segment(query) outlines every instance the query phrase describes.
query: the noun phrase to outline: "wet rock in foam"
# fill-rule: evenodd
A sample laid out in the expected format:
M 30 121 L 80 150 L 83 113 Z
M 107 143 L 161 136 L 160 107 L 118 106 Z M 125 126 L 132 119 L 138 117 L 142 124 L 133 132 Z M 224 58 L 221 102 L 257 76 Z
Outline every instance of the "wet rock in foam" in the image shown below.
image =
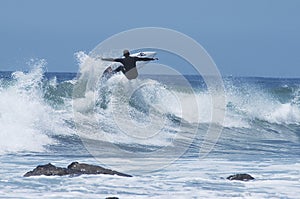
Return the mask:
M 116 175 L 126 177 L 133 177 L 130 175 L 126 174 L 112 170 L 104 168 L 100 166 L 86 164 L 84 163 L 73 162 L 66 168 L 57 167 L 49 163 L 45 165 L 40 165 L 31 171 L 27 172 L 24 176 L 24 177 L 37 176 L 43 175 L 48 176 L 56 176 L 71 175 L 92 174 L 99 174 Z
M 236 175 L 231 175 L 226 178 L 229 180 L 234 180 L 245 181 L 254 180 L 255 178 L 248 174 L 234 174 Z

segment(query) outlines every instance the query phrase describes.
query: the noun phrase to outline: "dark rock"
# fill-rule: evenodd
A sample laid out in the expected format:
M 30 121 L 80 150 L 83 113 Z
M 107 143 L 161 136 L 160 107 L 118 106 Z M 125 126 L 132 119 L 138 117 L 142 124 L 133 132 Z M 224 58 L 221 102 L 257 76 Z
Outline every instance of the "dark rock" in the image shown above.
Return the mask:
M 44 175 L 48 176 L 59 175 L 57 176 L 67 175 L 69 174 L 67 169 L 65 168 L 57 167 L 53 165 L 50 163 L 49 163 L 45 165 L 40 165 L 36 167 L 33 171 L 30 171 L 25 174 L 24 177 L 35 176 Z
M 126 174 L 115 171 L 98 166 L 75 162 L 73 162 L 66 168 L 57 167 L 53 165 L 50 163 L 45 165 L 41 165 L 37 166 L 34 170 L 27 172 L 24 176 L 24 177 L 37 176 L 43 175 L 50 176 L 56 175 L 60 176 L 67 175 L 71 175 L 92 174 L 100 174 L 117 175 L 127 177 L 133 177 L 130 175 Z
M 236 175 L 232 175 L 226 178 L 229 180 L 237 180 L 244 181 L 252 180 L 256 179 L 251 176 L 252 175 L 246 174 L 234 174 Z
M 117 175 L 127 177 L 132 177 L 132 176 L 115 171 L 114 170 L 106 169 L 100 166 L 86 164 L 84 163 L 73 162 L 68 166 L 68 170 L 75 174 L 100 174 Z
M 120 199 L 117 197 L 106 197 L 106 199 Z

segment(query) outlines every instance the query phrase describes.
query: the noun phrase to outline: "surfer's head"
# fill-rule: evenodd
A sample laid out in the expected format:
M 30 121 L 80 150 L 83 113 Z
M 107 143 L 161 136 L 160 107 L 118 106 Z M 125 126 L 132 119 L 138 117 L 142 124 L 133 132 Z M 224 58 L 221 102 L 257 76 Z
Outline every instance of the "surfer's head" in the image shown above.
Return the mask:
M 128 50 L 124 50 L 123 53 L 124 56 L 126 57 L 130 55 L 130 52 Z

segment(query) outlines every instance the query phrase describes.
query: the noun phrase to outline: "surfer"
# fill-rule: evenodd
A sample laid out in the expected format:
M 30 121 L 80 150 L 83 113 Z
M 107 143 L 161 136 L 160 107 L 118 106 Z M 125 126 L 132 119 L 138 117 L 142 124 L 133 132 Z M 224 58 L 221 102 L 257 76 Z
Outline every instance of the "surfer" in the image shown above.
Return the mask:
M 158 60 L 158 58 L 139 57 L 135 56 L 130 56 L 130 52 L 128 50 L 124 50 L 123 53 L 124 58 L 101 58 L 101 60 L 106 61 L 119 62 L 123 64 L 114 70 L 110 67 L 105 70 L 103 74 L 105 76 L 109 77 L 118 72 L 122 71 L 123 73 L 129 80 L 137 78 L 138 74 L 136 66 L 136 62 L 139 61 L 147 61 Z

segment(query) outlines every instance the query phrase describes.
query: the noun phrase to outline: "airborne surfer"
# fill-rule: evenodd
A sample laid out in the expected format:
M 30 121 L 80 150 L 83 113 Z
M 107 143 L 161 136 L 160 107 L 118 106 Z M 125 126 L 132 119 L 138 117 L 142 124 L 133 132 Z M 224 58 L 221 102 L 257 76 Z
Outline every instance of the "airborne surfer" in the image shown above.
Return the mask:
M 123 64 L 114 70 L 110 67 L 109 67 L 104 71 L 103 76 L 106 76 L 106 78 L 109 78 L 114 74 L 118 72 L 122 71 L 123 73 L 129 80 L 137 78 L 138 74 L 136 66 L 136 62 L 139 61 L 147 61 L 158 60 L 158 58 L 140 57 L 134 56 L 130 56 L 130 52 L 128 50 L 124 50 L 123 53 L 124 58 L 101 58 L 101 60 L 106 61 L 119 62 Z

